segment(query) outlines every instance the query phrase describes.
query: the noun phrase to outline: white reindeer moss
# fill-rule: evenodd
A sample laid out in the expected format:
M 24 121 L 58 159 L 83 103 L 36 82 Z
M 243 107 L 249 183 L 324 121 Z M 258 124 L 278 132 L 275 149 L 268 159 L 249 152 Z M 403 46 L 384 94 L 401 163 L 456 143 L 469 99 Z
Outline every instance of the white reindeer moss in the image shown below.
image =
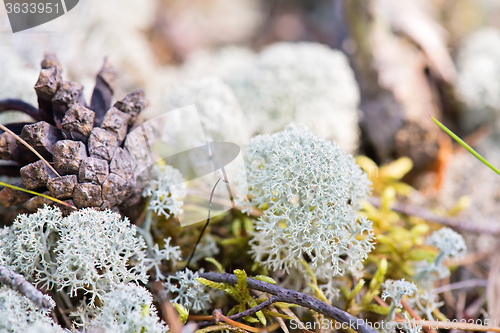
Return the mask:
M 99 211 L 89 208 L 76 211 L 64 218 L 59 209 L 46 206 L 33 214 L 23 214 L 18 216 L 8 231 L 11 238 L 11 243 L 2 243 L 0 254 L 7 256 L 1 259 L 13 270 L 23 275 L 36 285 L 42 285 L 47 288 L 67 289 L 70 296 L 75 296 L 79 289 L 88 293 L 92 304 L 94 300 L 117 285 L 134 281 L 147 282 L 146 253 L 144 239 L 136 237 L 136 227 L 130 224 L 127 218 L 122 219 L 120 215 L 109 211 Z
M 279 133 L 256 136 L 251 140 L 245 153 L 245 160 L 249 190 L 248 210 L 254 207 L 264 210 L 263 215 L 256 223 L 254 237 L 251 241 L 251 252 L 256 260 L 272 270 L 298 268 L 301 259 L 310 259 L 312 267 L 327 263 L 331 264 L 332 275 L 344 274 L 345 270 L 356 271 L 362 268 L 362 263 L 373 247 L 374 236 L 371 221 L 356 215 L 355 211 L 360 207 L 360 201 L 370 192 L 370 183 L 366 175 L 355 162 L 352 156 L 347 154 L 334 143 L 317 137 L 304 127 L 298 127 L 292 124 Z

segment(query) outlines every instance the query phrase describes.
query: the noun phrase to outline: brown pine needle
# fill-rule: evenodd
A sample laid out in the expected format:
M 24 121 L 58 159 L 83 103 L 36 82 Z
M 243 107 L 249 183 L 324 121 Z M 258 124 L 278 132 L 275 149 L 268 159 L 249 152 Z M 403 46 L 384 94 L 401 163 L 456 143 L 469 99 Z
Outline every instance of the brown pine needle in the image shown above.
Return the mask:
M 39 193 L 32 191 L 19 187 L 2 182 L 0 182 L 0 186 L 4 186 L 10 188 L 24 192 L 35 195 L 40 196 L 71 208 L 76 210 L 78 209 L 74 206 L 61 200 L 52 197 L 41 193 Z
M 212 316 L 206 315 L 193 315 L 189 314 L 188 319 L 188 321 L 193 321 L 208 320 L 212 320 L 213 318 Z
M 228 317 L 224 316 L 220 310 L 217 309 L 213 311 L 213 315 L 212 316 L 215 320 L 216 322 L 220 322 L 222 321 L 233 326 L 238 327 L 247 331 L 248 331 L 256 333 L 263 331 L 261 329 L 243 324 L 230 319 Z
M 233 320 L 227 317 L 222 314 L 221 310 L 217 309 L 215 310 L 214 310 L 212 315 L 213 319 L 217 322 L 226 322 L 226 323 L 239 328 L 250 332 L 259 333 L 264 331 L 269 332 L 271 332 L 279 328 L 279 323 L 275 323 L 271 325 L 260 328 L 250 326 Z
M 25 146 L 31 151 L 45 163 L 58 177 L 61 177 L 58 172 L 54 169 L 46 159 L 42 156 L 32 147 L 25 141 L 17 135 L 2 124 L 0 124 L 0 129 L 1 129 L 6 132 L 13 136 L 20 142 Z

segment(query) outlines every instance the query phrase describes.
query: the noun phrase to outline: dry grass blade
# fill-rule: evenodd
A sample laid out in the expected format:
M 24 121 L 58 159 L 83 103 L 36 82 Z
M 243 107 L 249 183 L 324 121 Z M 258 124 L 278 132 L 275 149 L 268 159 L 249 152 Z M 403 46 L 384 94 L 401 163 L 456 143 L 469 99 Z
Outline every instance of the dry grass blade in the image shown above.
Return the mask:
M 496 254 L 491 257 L 491 265 L 490 270 L 488 276 L 488 280 L 486 292 L 487 296 L 487 310 L 491 318 L 498 319 L 500 314 L 500 280 L 497 275 L 500 274 L 500 255 Z M 497 326 L 499 322 L 495 322 L 495 326 Z
M 2 124 L 0 124 L 0 129 L 1 129 L 6 132 L 13 136 L 20 142 L 36 155 L 39 158 L 59 177 L 61 177 L 58 172 L 54 169 L 46 159 L 42 156 L 32 147 L 25 141 L 6 127 Z
M 300 320 L 299 319 L 289 308 L 282 308 L 281 310 L 286 314 L 291 317 L 298 323 L 299 323 L 299 329 L 300 329 L 305 333 L 314 333 L 314 332 L 305 328 L 306 327 L 304 323 Z
M 215 325 L 206 327 L 202 329 L 196 331 L 195 333 L 206 333 L 218 331 L 230 331 L 240 333 L 246 333 L 248 332 L 243 329 L 239 328 L 229 324 L 221 324 L 219 325 Z
M 280 326 L 284 333 L 290 333 L 283 319 L 284 318 L 276 317 L 276 320 Z M 268 307 L 271 311 L 278 312 L 278 310 L 272 305 Z
M 35 195 L 40 196 L 55 202 L 66 206 L 76 210 L 78 209 L 74 206 L 61 200 L 54 198 L 50 196 L 32 191 L 19 187 L 12 185 L 6 183 L 0 182 L 0 186 L 3 186 L 24 192 Z
M 246 331 L 257 333 L 259 333 L 265 331 L 267 332 L 271 332 L 275 330 L 280 327 L 279 323 L 275 323 L 268 326 L 262 327 L 264 328 L 260 328 L 249 326 L 244 324 L 233 320 L 223 315 L 220 309 L 216 309 L 215 311 L 214 309 L 212 316 L 216 322 L 225 322 L 228 324 Z

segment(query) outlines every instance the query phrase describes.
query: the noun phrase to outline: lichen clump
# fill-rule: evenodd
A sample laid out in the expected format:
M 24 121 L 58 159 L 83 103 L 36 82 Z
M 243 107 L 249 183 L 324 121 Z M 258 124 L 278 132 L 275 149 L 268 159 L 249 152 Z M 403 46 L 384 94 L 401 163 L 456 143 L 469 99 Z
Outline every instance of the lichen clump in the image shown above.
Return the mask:
M 382 299 L 385 300 L 388 298 L 391 298 L 397 307 L 402 307 L 401 299 L 406 295 L 411 296 L 418 291 L 417 286 L 413 282 L 407 281 L 403 279 L 395 281 L 388 278 L 383 285 L 384 291 L 382 294 Z
M 304 127 L 299 127 L 292 124 L 279 133 L 256 136 L 251 140 L 245 153 L 245 159 L 249 190 L 248 208 L 255 207 L 263 210 L 263 215 L 256 223 L 254 237 L 251 241 L 251 251 L 256 260 L 272 270 L 297 268 L 301 259 L 310 259 L 313 267 L 328 263 L 332 266 L 332 275 L 343 274 L 346 269 L 357 270 L 362 269 L 362 263 L 373 247 L 374 238 L 371 221 L 356 215 L 355 211 L 360 207 L 360 201 L 370 192 L 370 183 L 367 177 L 351 156 L 347 154 L 334 143 L 317 137 Z
M 119 214 L 108 211 L 99 211 L 89 208 L 76 211 L 64 218 L 59 208 L 47 206 L 35 213 L 19 215 L 7 232 L 10 242 L 2 242 L 1 249 L 8 246 L 9 250 L 0 252 L 9 256 L 1 259 L 13 270 L 24 275 L 27 279 L 37 285 L 43 284 L 51 290 L 54 286 L 59 290 L 66 288 L 71 297 L 75 296 L 79 290 L 88 293 L 91 302 L 119 284 L 135 281 L 147 282 L 147 269 L 145 265 L 146 247 L 143 239 L 136 237 L 136 227 L 130 224 L 127 218 L 122 219 Z
M 50 311 L 48 310 L 39 309 L 35 304 L 26 297 L 16 291 L 4 286 L 0 288 L 0 332 L 48 332 L 55 333 L 70 332 L 65 330 L 64 330 L 54 322 L 50 316 Z
M 102 307 L 100 312 L 90 323 L 90 329 L 103 330 L 107 332 L 124 332 L 128 333 L 143 332 L 160 333 L 168 331 L 168 327 L 159 319 L 157 310 L 153 304 L 153 298 L 150 292 L 146 289 L 133 283 L 117 286 L 114 290 L 104 295 L 102 302 Z
M 195 80 L 186 82 L 178 86 L 167 94 L 163 103 L 165 110 L 169 111 L 189 105 L 195 104 L 200 123 L 208 141 L 226 141 L 238 143 L 243 143 L 247 142 L 250 136 L 248 127 L 243 112 L 237 99 L 234 93 L 230 87 L 217 77 L 211 76 Z M 166 134 L 173 139 L 177 139 L 183 135 L 178 131 L 185 131 L 185 115 L 180 113 L 173 113 L 169 121 L 170 130 Z
M 359 90 L 352 70 L 349 65 L 347 57 L 340 52 L 323 45 L 315 43 L 278 43 L 268 47 L 261 52 L 254 63 L 227 80 L 238 98 L 253 133 L 272 133 L 282 129 L 291 121 L 309 126 L 312 132 L 324 138 L 335 140 L 342 148 L 352 153 L 357 147 L 359 138 L 358 117 Z

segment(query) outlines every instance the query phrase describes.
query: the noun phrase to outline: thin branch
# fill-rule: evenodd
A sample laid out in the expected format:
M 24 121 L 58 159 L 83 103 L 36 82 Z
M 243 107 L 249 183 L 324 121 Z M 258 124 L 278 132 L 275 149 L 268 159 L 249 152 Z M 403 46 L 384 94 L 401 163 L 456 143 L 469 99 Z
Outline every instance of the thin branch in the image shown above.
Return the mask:
M 281 302 L 296 304 L 315 311 L 335 320 L 349 325 L 349 327 L 360 333 L 377 333 L 374 329 L 369 327 L 366 323 L 347 312 L 330 305 L 311 296 L 293 290 L 285 289 L 276 285 L 250 278 L 247 278 L 247 284 L 249 288 L 265 292 L 277 296 L 278 301 Z M 206 279 L 215 282 L 226 283 L 234 285 L 238 282 L 236 278 L 233 274 L 221 273 L 205 272 L 203 273 L 199 273 L 199 276 Z
M 2 99 L 0 102 L 0 112 L 9 111 L 19 111 L 24 113 L 30 116 L 37 121 L 41 121 L 42 117 L 38 109 L 30 104 L 18 99 Z
M 500 234 L 500 226 L 492 224 L 481 226 L 477 226 L 474 222 L 452 218 L 438 216 L 426 209 L 398 202 L 394 202 L 391 207 L 391 210 L 395 212 L 410 216 L 415 216 L 420 217 L 428 221 L 445 225 L 455 229 L 477 233 L 486 233 L 494 235 Z M 378 208 L 381 206 L 380 198 L 374 197 L 369 197 L 367 200 L 370 204 Z
M 44 294 L 29 282 L 25 279 L 23 275 L 16 273 L 7 268 L 3 266 L 0 266 L 0 282 L 19 292 L 21 294 L 28 298 L 40 308 L 45 309 L 49 309 L 53 308 L 55 304 L 53 300 L 48 296 Z
M 471 280 L 467 280 L 453 283 L 446 285 L 441 286 L 435 289 L 435 293 L 440 293 L 451 290 L 467 288 L 482 287 L 486 287 L 487 285 L 487 280 L 485 279 L 469 279 Z
M 165 287 L 158 281 L 154 281 L 151 286 L 154 296 L 159 298 L 160 307 L 162 318 L 168 325 L 171 333 L 182 333 L 183 328 L 183 324 L 180 319 L 178 311 L 174 307 L 171 303 L 169 299 L 168 294 L 163 293 Z
M 275 295 L 274 295 L 269 298 L 263 302 L 252 308 L 246 310 L 237 314 L 229 316 L 227 317 L 233 320 L 239 319 L 248 316 L 250 316 L 274 303 L 279 302 L 279 297 Z
M 9 129 L 3 125 L 1 123 L 0 125 L 0 129 L 1 129 L 13 136 L 20 142 L 25 146 L 31 151 L 40 159 L 59 177 L 61 177 L 57 171 L 52 167 L 48 161 L 44 158 L 32 147 L 25 141 Z

